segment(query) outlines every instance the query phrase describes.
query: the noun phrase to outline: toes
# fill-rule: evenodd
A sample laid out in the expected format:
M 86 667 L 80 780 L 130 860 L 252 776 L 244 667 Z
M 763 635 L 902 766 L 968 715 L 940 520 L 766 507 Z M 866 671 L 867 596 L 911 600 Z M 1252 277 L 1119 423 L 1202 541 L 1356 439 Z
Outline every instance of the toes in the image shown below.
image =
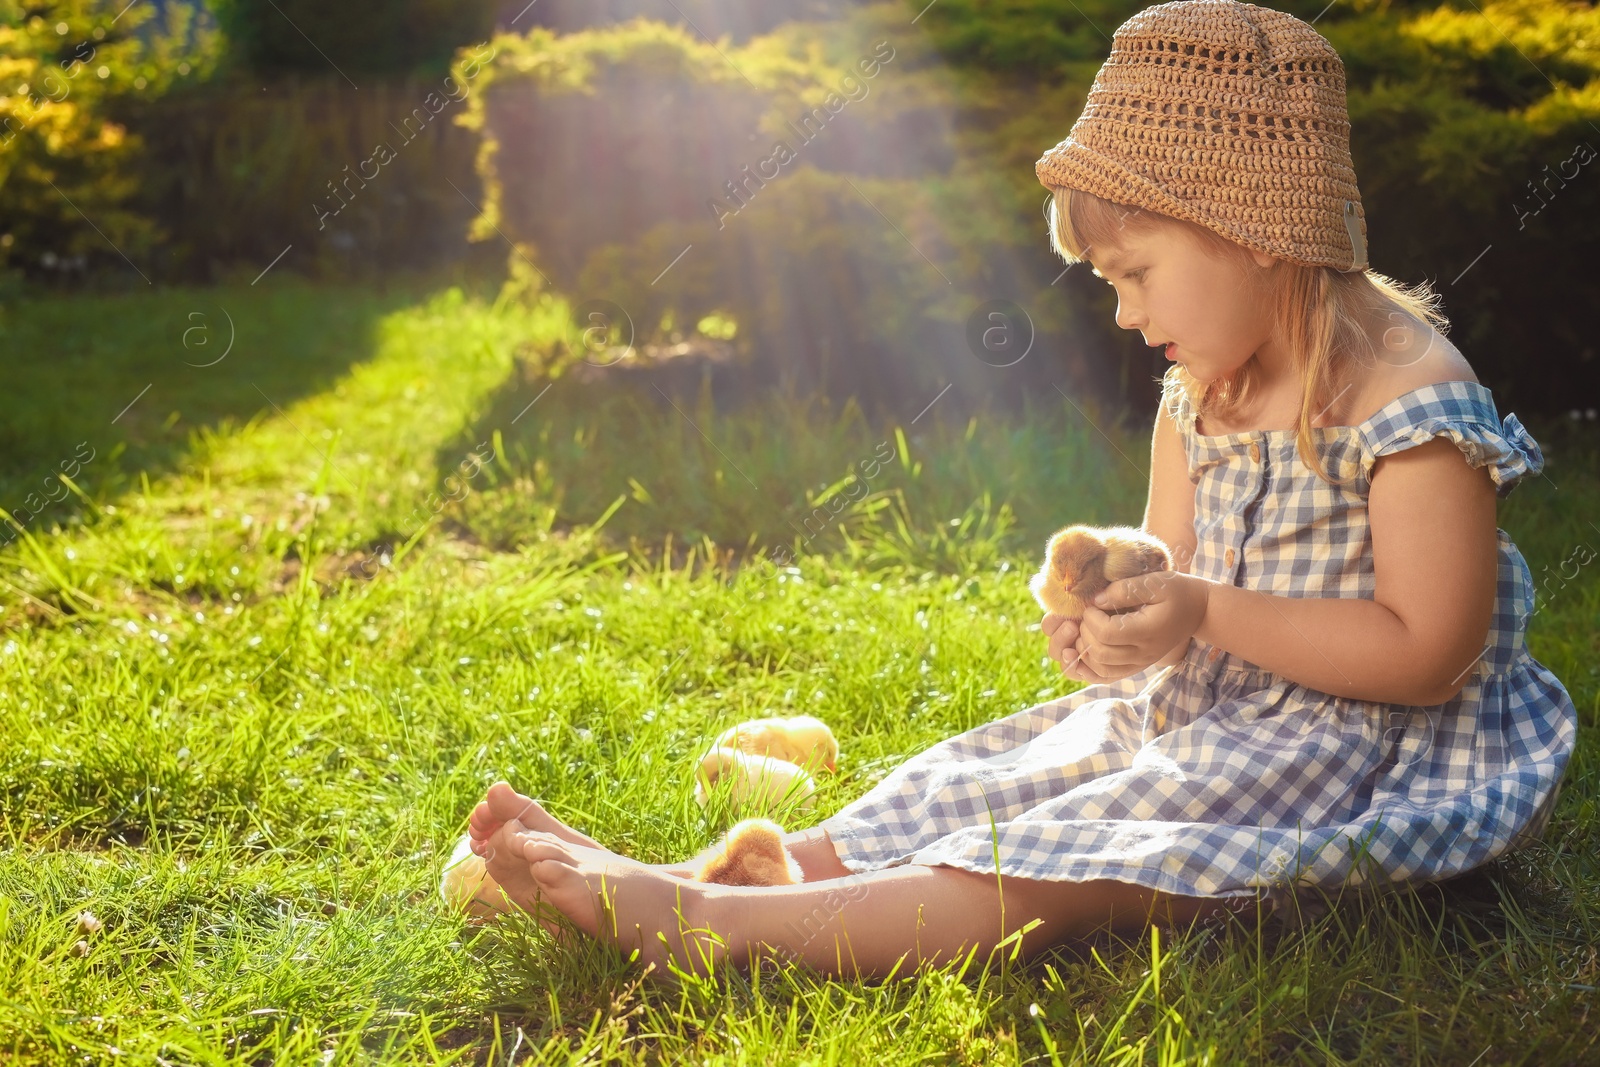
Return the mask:
M 505 864 L 521 854 L 521 847 L 516 835 L 524 831 L 521 825 L 513 820 L 502 824 L 486 839 L 474 842 L 475 850 L 492 866 Z
M 500 821 L 515 819 L 533 821 L 527 817 L 533 812 L 540 810 L 536 801 L 517 792 L 508 783 L 501 781 L 492 785 L 486 793 L 484 803 L 491 818 Z
M 517 836 L 523 859 L 533 865 L 546 861 L 575 868 L 577 859 L 565 843 L 550 834 L 531 832 L 527 832 Z
M 473 811 L 469 817 L 466 836 L 472 843 L 476 852 L 477 846 L 486 842 L 498 828 L 499 824 L 490 820 L 487 816 L 487 810 L 481 802 Z

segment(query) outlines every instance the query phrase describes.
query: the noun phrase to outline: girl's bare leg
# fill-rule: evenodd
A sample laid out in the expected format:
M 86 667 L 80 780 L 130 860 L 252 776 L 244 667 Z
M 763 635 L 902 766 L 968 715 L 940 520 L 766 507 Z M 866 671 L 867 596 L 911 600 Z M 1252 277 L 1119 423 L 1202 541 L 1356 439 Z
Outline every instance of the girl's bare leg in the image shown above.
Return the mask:
M 752 889 L 721 886 L 707 901 L 708 924 L 715 928 L 719 919 L 731 926 L 730 951 L 738 950 L 741 966 L 757 955 L 801 960 L 818 971 L 840 977 L 884 977 L 897 966 L 910 969 L 924 962 L 942 966 L 975 950 L 978 963 L 985 964 L 1001 943 L 1037 919 L 1039 923 L 998 952 L 1028 960 L 1046 950 L 1106 928 L 1122 934 L 1137 931 L 1154 922 L 1172 926 L 1229 909 L 1227 904 L 1213 899 L 1181 897 L 1114 880 L 1078 882 L 1039 881 L 973 872 L 953 867 L 907 864 L 834 880 L 812 889 L 803 885 Z
M 984 963 L 999 943 L 1037 917 L 1041 923 L 1021 936 L 1019 955 L 1026 959 L 1047 948 L 1107 926 L 1122 933 L 1150 922 L 1182 923 L 1229 908 L 1229 901 L 1174 896 L 1119 881 L 1047 882 L 979 874 L 955 868 L 913 864 L 792 886 L 754 888 L 696 884 L 643 865 L 618 864 L 604 853 L 575 846 L 549 834 L 526 832 L 512 822 L 495 834 L 489 868 L 515 905 L 533 912 L 536 898 L 557 908 L 584 932 L 626 950 L 639 949 L 643 960 L 664 966 L 670 955 L 683 969 L 702 972 L 722 957 L 746 968 L 757 955 L 799 960 L 822 973 L 847 977 L 886 976 L 898 966 L 948 963 L 973 949 Z
M 808 829 L 785 835 L 784 841 L 795 861 L 802 869 L 806 883 L 858 876 L 843 865 L 839 859 L 832 841 L 821 827 L 813 827 Z

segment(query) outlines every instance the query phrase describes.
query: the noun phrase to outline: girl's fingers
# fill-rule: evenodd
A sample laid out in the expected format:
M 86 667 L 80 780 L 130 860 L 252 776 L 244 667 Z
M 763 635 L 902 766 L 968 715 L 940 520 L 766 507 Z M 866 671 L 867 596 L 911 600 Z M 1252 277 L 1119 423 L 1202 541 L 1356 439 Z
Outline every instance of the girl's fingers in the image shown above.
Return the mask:
M 1133 649 L 1139 645 L 1144 635 L 1142 630 L 1151 623 L 1144 615 L 1135 613 L 1110 614 L 1091 607 L 1085 615 L 1082 631 L 1085 636 L 1108 649 L 1120 648 Z
M 1105 590 L 1093 600 L 1095 606 L 1111 611 L 1134 609 L 1159 599 L 1161 579 L 1158 572 L 1143 574 L 1109 583 Z
M 1064 668 L 1065 675 L 1073 680 L 1091 684 L 1098 684 L 1107 680 L 1096 668 L 1086 663 L 1081 658 L 1076 660 L 1070 668 Z
M 1109 647 L 1121 643 L 1125 636 L 1120 632 L 1125 623 L 1092 606 L 1086 610 L 1080 629 L 1081 635 L 1096 644 Z
M 1107 645 L 1085 640 L 1076 648 L 1078 655 L 1077 662 L 1079 671 L 1088 670 L 1094 673 L 1094 681 L 1108 681 L 1126 676 L 1136 670 L 1139 665 L 1125 650 L 1113 645 Z
M 1059 661 L 1066 649 L 1070 648 L 1076 641 L 1078 636 L 1078 628 L 1075 621 L 1063 618 L 1062 622 L 1053 634 L 1047 646 L 1049 655 L 1052 659 Z
M 1074 644 L 1068 644 L 1054 657 L 1059 664 L 1064 675 L 1076 681 L 1093 681 L 1091 669 L 1082 660 L 1082 650 Z

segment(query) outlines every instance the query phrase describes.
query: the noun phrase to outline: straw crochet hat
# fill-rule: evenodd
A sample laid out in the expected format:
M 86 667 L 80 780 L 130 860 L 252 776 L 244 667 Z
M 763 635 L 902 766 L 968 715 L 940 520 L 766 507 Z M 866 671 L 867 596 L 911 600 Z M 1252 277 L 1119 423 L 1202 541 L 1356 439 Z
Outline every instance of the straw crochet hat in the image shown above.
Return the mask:
M 1095 76 L 1083 111 L 1065 139 L 1038 159 L 1035 172 L 1043 185 L 1072 187 L 1116 203 L 1135 206 L 1204 226 L 1239 244 L 1290 261 L 1351 271 L 1368 268 L 1365 220 L 1350 154 L 1344 67 L 1335 49 L 1312 26 L 1289 14 L 1237 0 L 1178 0 L 1145 8 L 1116 29 L 1110 55 Z

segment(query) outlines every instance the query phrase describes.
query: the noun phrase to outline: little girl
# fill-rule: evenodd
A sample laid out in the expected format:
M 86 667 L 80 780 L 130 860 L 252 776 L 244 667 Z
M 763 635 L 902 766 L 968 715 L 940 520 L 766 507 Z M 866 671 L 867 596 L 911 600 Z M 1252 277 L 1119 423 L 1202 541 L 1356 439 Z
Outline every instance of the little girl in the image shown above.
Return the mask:
M 837 975 L 883 976 L 902 964 L 1011 950 L 1024 957 L 1094 930 L 1215 917 L 1234 905 L 1302 903 L 1307 890 L 1389 888 L 1448 877 L 1482 865 L 1543 833 L 1575 742 L 1576 710 L 1564 687 L 1523 644 L 1533 585 L 1525 560 L 1496 523 L 1496 500 L 1543 467 L 1543 453 L 1513 414 L 1501 421 L 1491 394 L 1442 334 L 1430 297 L 1367 269 L 1364 216 L 1350 159 L 1343 64 L 1327 41 L 1296 17 L 1237 0 L 1185 0 L 1148 7 L 1119 28 L 1072 133 L 1037 162 L 1055 250 L 1116 287 L 1118 321 L 1172 359 L 1154 432 L 1146 528 L 1171 547 L 1178 570 L 1113 584 L 1080 622 L 1045 616 L 1050 653 L 1085 688 L 952 737 L 910 758 L 862 797 L 816 827 L 787 837 L 806 882 L 772 889 L 704 885 L 687 879 L 698 864 L 650 866 L 612 854 L 499 782 L 471 818 L 473 847 L 514 904 L 551 903 L 587 934 L 689 970 L 776 954 Z

